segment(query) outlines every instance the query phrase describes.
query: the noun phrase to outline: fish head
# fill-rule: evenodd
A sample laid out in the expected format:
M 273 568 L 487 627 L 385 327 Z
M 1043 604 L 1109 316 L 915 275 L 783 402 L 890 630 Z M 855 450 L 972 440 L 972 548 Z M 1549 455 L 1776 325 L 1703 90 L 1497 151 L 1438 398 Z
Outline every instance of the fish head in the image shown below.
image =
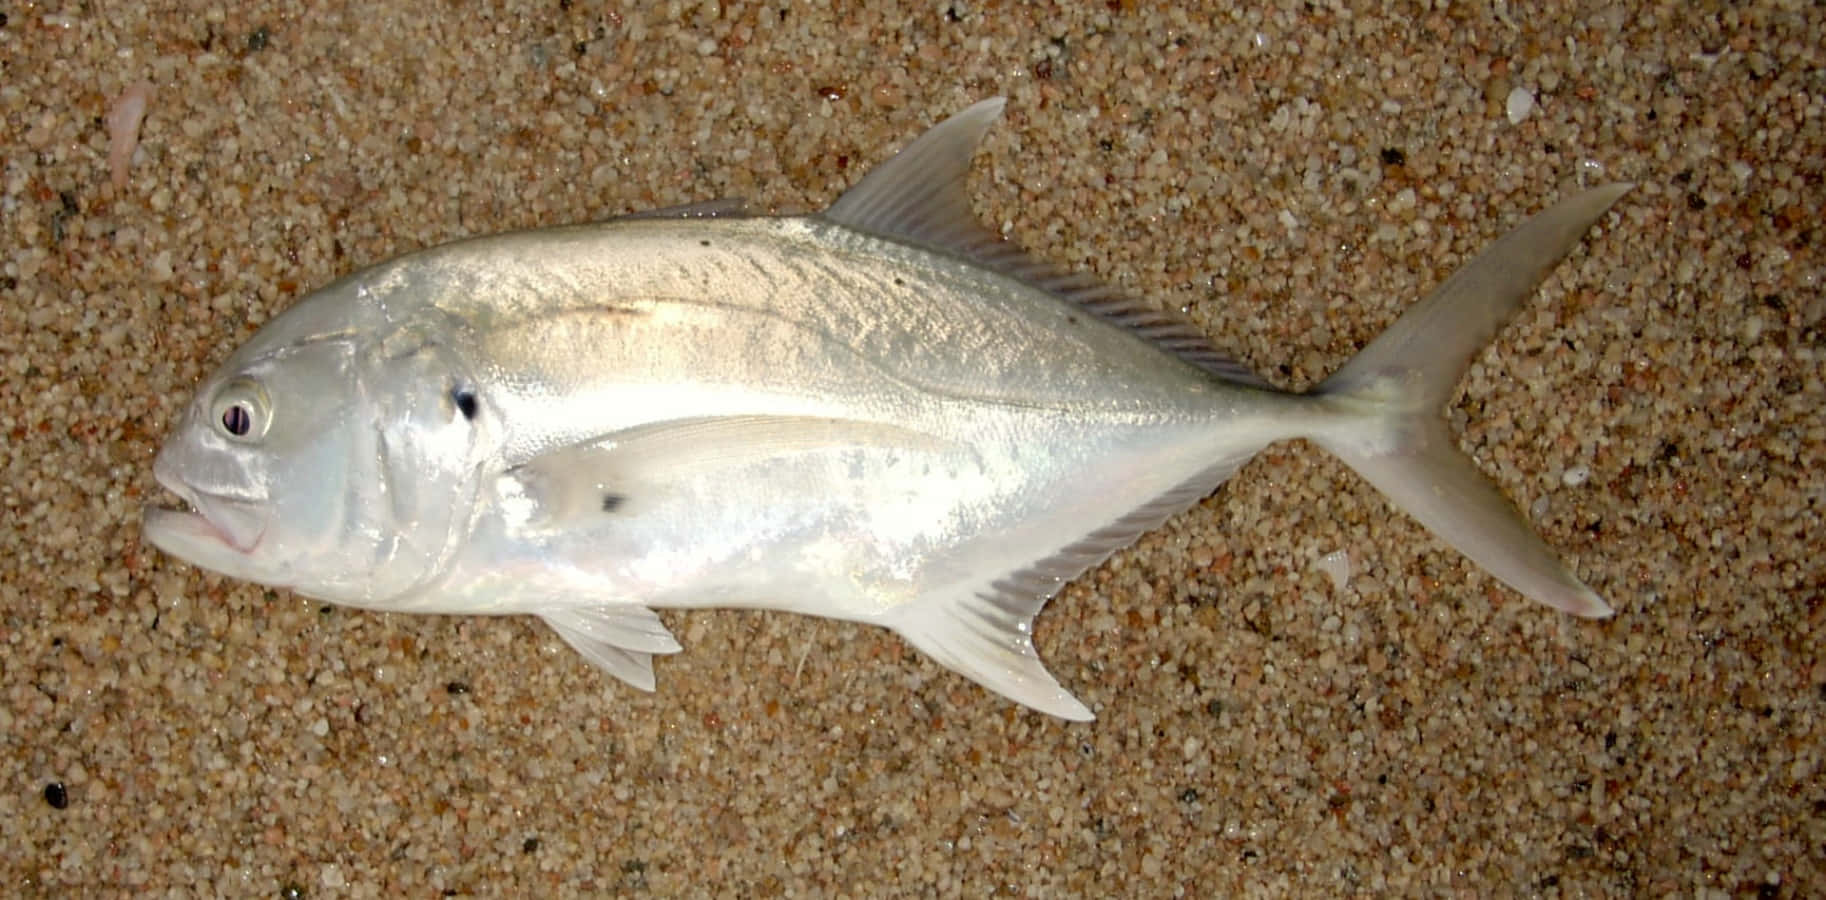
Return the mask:
M 362 322 L 373 316 L 352 315 L 330 328 L 306 314 L 276 318 L 202 383 L 153 463 L 154 478 L 188 508 L 147 507 L 144 537 L 167 554 L 226 575 L 341 603 L 384 608 L 435 580 L 456 552 L 472 521 L 488 437 L 482 397 L 453 342 L 423 323 Z

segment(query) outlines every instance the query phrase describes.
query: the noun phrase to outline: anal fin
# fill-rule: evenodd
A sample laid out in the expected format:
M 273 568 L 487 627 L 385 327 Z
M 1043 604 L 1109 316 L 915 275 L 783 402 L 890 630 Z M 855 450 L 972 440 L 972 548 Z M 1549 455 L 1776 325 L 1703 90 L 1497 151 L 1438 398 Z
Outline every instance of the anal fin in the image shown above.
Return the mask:
M 1048 597 L 1007 589 L 994 589 L 989 592 L 945 598 L 927 598 L 897 610 L 886 623 L 910 643 L 942 665 L 1010 699 L 1041 712 L 1074 721 L 1091 721 L 1096 716 L 1060 685 L 1044 667 L 1032 642 L 1032 622 Z
M 1018 703 L 1071 721 L 1094 720 L 1092 712 L 1058 683 L 1042 663 L 1032 642 L 1033 620 L 1048 601 L 1067 582 L 1212 492 L 1252 457 L 1257 447 L 1234 447 L 1195 476 L 1024 567 L 1009 572 L 975 590 L 922 598 L 893 611 L 885 622 L 917 648 L 950 669 Z

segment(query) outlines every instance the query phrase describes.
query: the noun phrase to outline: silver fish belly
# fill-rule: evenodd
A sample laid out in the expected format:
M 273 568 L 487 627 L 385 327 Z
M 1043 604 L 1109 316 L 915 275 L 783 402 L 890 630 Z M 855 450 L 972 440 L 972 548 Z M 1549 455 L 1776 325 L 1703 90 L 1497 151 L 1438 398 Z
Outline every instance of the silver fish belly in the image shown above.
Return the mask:
M 1269 442 L 1307 436 L 1341 457 L 1435 531 L 1525 595 L 1578 615 L 1608 615 L 1609 608 L 1571 574 L 1455 448 L 1438 413 L 1470 358 L 1627 186 L 1585 192 L 1530 220 L 1435 291 L 1311 395 L 1279 393 L 1213 350 L 1189 327 L 1025 256 L 971 220 L 961 184 L 973 149 L 1002 106 L 992 99 L 950 118 L 873 172 L 822 215 L 780 218 L 743 216 L 726 205 L 469 240 L 408 255 L 338 280 L 273 320 L 204 384 L 155 466 L 158 479 L 197 510 L 148 510 L 147 537 L 170 553 L 222 572 L 357 606 L 423 612 L 539 615 L 596 665 L 645 690 L 654 688 L 651 656 L 681 649 L 652 609 L 713 606 L 775 609 L 888 626 L 942 664 L 1021 703 L 1068 719 L 1092 715 L 1045 670 L 1031 644 L 1031 620 L 1063 583 L 1212 491 Z

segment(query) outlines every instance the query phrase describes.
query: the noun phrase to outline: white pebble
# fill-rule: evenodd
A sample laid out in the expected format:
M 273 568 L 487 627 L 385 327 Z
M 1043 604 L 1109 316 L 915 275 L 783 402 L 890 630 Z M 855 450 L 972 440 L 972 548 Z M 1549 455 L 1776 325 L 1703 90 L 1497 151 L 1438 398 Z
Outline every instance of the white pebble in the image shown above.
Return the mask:
M 1328 576 L 1337 590 L 1342 590 L 1348 582 L 1351 576 L 1351 564 L 1348 552 L 1341 549 L 1325 554 L 1314 565 Z
M 1506 113 L 1508 121 L 1513 125 L 1519 124 L 1526 119 L 1533 109 L 1535 100 L 1533 93 L 1526 88 L 1518 86 L 1509 93 L 1506 100 Z
M 1565 470 L 1562 476 L 1562 483 L 1568 487 L 1577 487 L 1585 483 L 1590 478 L 1590 471 L 1588 467 L 1583 465 L 1576 465 Z

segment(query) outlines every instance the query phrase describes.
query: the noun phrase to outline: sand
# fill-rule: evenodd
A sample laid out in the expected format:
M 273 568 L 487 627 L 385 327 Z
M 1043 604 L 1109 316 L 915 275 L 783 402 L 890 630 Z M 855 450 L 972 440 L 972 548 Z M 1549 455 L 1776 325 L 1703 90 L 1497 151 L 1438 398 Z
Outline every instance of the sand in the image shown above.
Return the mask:
M 1774 896 L 1826 894 L 1826 669 L 1818 662 L 1826 609 L 1823 247 L 1826 94 L 1819 8 L 1803 2 L 1575 4 L 1216 3 L 1168 14 L 1143 3 L 873 5 L 838 15 L 800 4 L 497 3 L 0 4 L 0 512 L 0 766 L 0 891 L 29 896 Z M 984 218 L 1048 259 L 1099 275 L 1188 318 L 1280 387 L 1309 388 L 1471 253 L 1552 200 L 1612 179 L 1639 181 L 1478 361 L 1449 413 L 1478 461 L 1618 613 L 1589 623 L 1529 604 L 1465 562 L 1312 445 L 1276 445 L 1210 498 L 1070 585 L 1039 620 L 1043 656 L 1100 719 L 1072 725 L 1012 706 L 868 627 L 756 612 L 664 613 L 687 650 L 658 664 L 659 691 L 643 695 L 590 668 L 537 621 L 360 613 L 196 571 L 141 543 L 141 506 L 165 501 L 149 462 L 195 383 L 261 323 L 321 283 L 400 252 L 470 235 L 735 195 L 782 213 L 817 209 L 929 123 L 995 93 L 1010 100 L 977 165 L 973 197 Z M 136 151 L 109 164 L 115 98 L 151 86 Z

